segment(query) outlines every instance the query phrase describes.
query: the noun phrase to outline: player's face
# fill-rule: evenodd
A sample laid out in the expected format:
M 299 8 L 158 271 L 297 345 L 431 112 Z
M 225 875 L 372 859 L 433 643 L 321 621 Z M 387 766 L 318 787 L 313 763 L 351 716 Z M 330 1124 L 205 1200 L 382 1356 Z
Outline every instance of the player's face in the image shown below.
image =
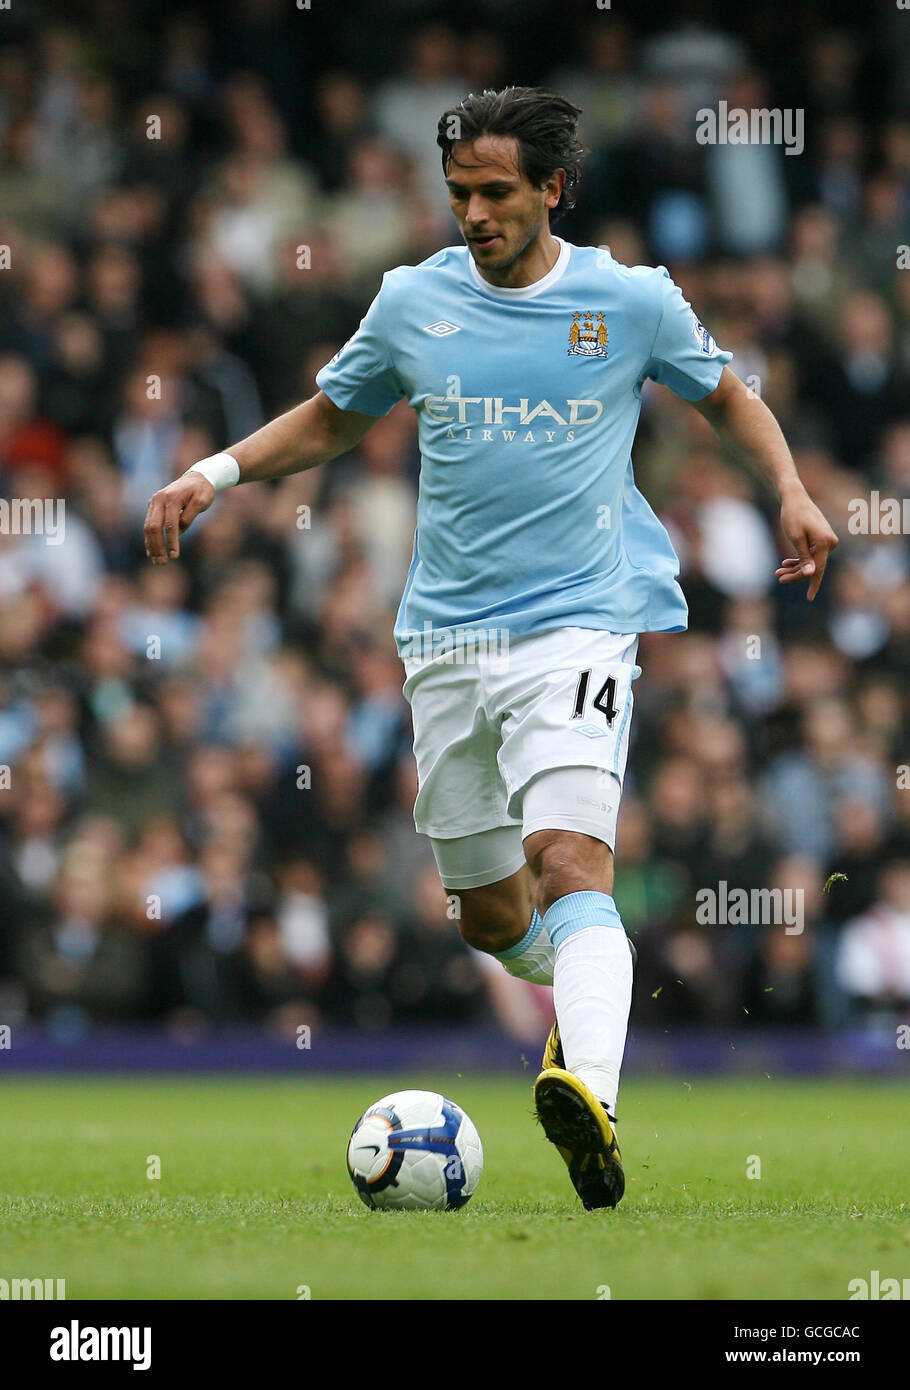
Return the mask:
M 481 271 L 497 276 L 507 271 L 549 232 L 549 209 L 556 206 L 561 192 L 561 180 L 557 175 L 542 188 L 535 188 L 520 170 L 518 142 L 512 137 L 484 136 L 473 142 L 456 142 L 446 180 L 451 208 L 470 252 Z

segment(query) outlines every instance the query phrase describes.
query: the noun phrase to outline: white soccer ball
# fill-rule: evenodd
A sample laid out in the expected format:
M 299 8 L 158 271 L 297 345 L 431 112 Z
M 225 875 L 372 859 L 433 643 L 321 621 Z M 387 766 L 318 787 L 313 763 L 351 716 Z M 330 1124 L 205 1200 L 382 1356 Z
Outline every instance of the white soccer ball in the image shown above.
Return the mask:
M 466 1113 L 454 1102 L 435 1092 L 411 1090 L 387 1095 L 370 1106 L 356 1123 L 348 1145 L 347 1164 L 353 1182 L 364 1203 L 372 1208 L 419 1210 L 460 1208 L 468 1201 L 478 1185 L 483 1169 L 483 1149 L 477 1129 Z

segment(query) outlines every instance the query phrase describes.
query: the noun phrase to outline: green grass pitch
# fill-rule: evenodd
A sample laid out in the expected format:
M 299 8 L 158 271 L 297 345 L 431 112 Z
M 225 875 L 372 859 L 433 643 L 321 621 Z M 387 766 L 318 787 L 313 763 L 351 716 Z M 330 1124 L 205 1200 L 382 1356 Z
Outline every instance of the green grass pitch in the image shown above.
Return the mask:
M 343 1080 L 7 1078 L 2 1082 L 0 1156 L 0 1277 L 65 1278 L 67 1298 L 295 1299 L 304 1285 L 313 1299 L 598 1299 L 682 1299 L 846 1299 L 851 1278 L 910 1275 L 910 1199 L 906 1183 L 910 1122 L 906 1086 L 868 1080 L 821 1081 L 628 1079 L 623 1088 L 620 1133 L 627 1173 L 627 1196 L 617 1211 L 583 1212 L 560 1161 L 531 1116 L 530 1081 L 442 1076 L 387 1076 Z M 485 1145 L 485 1174 L 471 1203 L 457 1214 L 368 1212 L 352 1189 L 343 1160 L 348 1133 L 365 1106 L 389 1091 L 417 1085 L 446 1092 L 469 1110 Z M 151 1155 L 160 1157 L 161 1179 L 146 1176 Z M 747 1166 L 759 1158 L 761 1178 L 747 1178 Z

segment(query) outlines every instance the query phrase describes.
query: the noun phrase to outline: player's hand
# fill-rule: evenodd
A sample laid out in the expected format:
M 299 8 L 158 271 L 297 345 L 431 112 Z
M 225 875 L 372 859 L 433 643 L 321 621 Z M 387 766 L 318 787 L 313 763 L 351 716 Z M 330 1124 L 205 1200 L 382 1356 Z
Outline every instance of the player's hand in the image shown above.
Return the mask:
M 775 574 L 780 583 L 809 582 L 808 601 L 814 600 L 822 582 L 830 552 L 838 545 L 838 538 L 819 509 L 812 501 L 803 488 L 784 498 L 781 509 L 781 526 L 797 552 L 797 556 L 784 559 Z
M 145 547 L 147 556 L 156 564 L 166 564 L 169 558 L 178 558 L 180 553 L 180 537 L 199 514 L 210 507 L 215 495 L 215 488 L 201 473 L 189 472 L 154 494 L 149 503 L 144 526 Z

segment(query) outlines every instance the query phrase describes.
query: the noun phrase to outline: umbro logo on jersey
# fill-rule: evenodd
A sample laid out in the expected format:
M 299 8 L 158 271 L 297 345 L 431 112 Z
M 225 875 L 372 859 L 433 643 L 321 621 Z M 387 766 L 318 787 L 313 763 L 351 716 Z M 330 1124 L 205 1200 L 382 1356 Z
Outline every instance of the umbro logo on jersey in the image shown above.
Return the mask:
M 460 327 L 444 320 L 440 320 L 426 326 L 425 325 L 423 330 L 439 338 L 444 337 L 456 332 L 461 331 Z

